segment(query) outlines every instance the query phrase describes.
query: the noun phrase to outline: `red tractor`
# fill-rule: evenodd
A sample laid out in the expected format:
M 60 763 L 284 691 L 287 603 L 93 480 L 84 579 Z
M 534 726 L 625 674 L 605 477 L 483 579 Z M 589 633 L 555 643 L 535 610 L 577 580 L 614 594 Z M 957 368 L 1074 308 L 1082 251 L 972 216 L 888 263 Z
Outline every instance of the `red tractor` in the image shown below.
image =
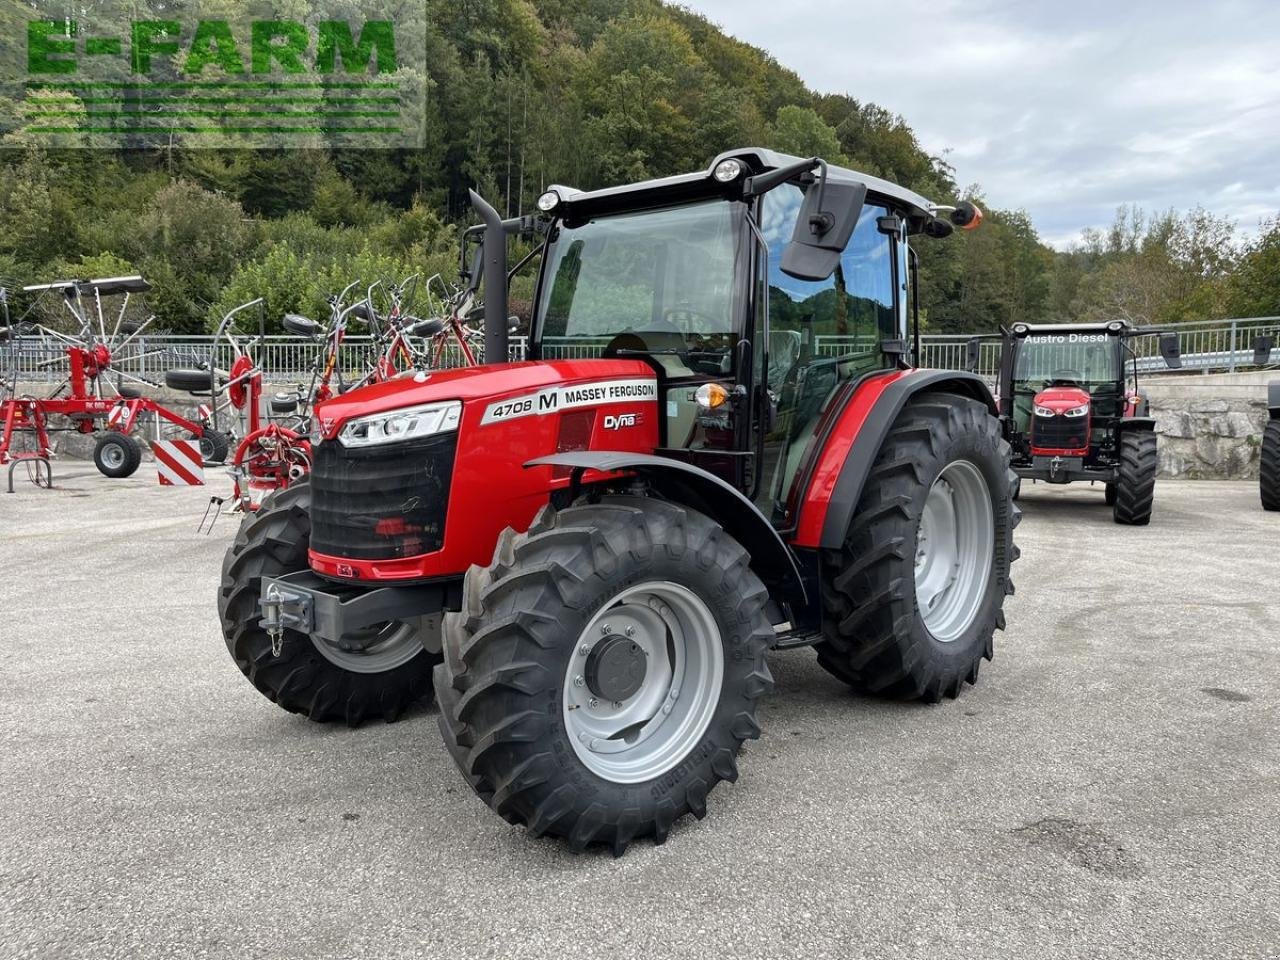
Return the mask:
M 1003 331 L 998 390 L 1001 421 L 1013 451 L 1013 470 L 1022 479 L 1058 484 L 1085 481 L 1104 483 L 1106 505 L 1112 506 L 1115 523 L 1146 525 L 1151 517 L 1158 461 L 1155 422 L 1138 387 L 1138 356 L 1130 345 L 1135 337 L 1160 335 L 1159 344 L 1166 365 L 1180 367 L 1178 336 L 1117 321 L 1101 324 L 1041 325 L 1018 323 Z M 972 339 L 969 348 L 970 367 L 975 366 L 980 338 Z
M 989 389 L 972 373 L 912 369 L 915 257 L 908 238 L 944 236 L 981 219 L 975 206 L 939 207 L 903 187 L 823 162 L 751 148 L 723 154 L 698 173 L 587 193 L 554 187 L 538 200 L 539 217 L 505 221 L 474 192 L 471 200 L 483 219 L 486 357 L 507 357 L 507 236 L 521 230 L 542 239 L 528 360 L 419 373 L 352 391 L 317 407 L 310 480 L 274 495 L 241 529 L 225 559 L 217 607 L 234 663 L 275 704 L 318 721 L 396 717 L 435 688 L 444 742 L 473 790 L 503 818 L 581 848 L 595 841 L 619 853 L 637 836 L 663 841 L 677 818 L 705 815 L 708 795 L 721 780 L 735 780 L 742 741 L 760 736 L 756 707 L 773 686 L 767 651 L 813 645 L 821 666 L 857 690 L 884 697 L 936 701 L 975 681 L 1004 617 L 1016 520 L 1009 452 Z

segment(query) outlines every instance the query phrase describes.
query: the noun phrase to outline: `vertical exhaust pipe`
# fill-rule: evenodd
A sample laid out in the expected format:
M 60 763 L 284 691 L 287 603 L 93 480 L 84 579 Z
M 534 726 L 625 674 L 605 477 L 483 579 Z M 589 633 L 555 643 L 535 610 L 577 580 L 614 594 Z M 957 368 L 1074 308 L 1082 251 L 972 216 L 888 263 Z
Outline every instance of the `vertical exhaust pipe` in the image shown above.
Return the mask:
M 506 234 L 500 217 L 496 210 L 472 188 L 468 193 L 472 205 L 486 226 L 483 239 L 482 270 L 486 279 L 484 295 L 484 326 L 486 363 L 500 363 L 508 361 L 508 308 Z

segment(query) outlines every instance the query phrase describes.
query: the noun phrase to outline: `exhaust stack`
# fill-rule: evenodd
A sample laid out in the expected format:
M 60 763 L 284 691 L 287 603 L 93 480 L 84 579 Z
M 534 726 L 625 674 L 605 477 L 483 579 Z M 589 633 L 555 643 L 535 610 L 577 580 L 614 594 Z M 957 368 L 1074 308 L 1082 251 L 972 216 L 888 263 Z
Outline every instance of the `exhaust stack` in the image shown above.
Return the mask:
M 493 207 L 473 189 L 469 191 L 471 204 L 480 216 L 485 227 L 481 265 L 483 277 L 487 278 L 484 294 L 485 363 L 506 362 L 509 356 L 508 343 L 508 310 L 506 234 L 501 218 Z

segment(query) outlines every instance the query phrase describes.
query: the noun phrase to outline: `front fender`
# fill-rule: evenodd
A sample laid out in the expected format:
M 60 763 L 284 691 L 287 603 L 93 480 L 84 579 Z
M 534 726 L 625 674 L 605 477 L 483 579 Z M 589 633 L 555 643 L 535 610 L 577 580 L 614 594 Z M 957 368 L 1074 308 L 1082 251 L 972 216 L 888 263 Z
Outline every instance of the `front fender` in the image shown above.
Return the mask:
M 720 478 L 696 466 L 665 457 L 621 451 L 583 451 L 564 453 L 533 459 L 525 467 L 550 465 L 570 468 L 579 474 L 587 470 L 609 473 L 627 471 L 639 474 L 657 491 L 669 500 L 686 505 L 711 517 L 749 552 L 752 567 L 779 598 L 799 607 L 807 606 L 807 595 L 796 557 L 769 521 L 742 493 Z

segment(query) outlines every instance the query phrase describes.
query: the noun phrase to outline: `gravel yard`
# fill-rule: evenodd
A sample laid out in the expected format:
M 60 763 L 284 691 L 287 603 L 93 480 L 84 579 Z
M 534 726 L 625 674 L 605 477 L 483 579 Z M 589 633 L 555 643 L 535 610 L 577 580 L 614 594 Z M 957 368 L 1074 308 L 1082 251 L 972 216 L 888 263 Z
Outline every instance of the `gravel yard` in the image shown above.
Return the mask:
M 602 849 L 575 856 L 554 840 L 533 841 L 492 814 L 472 795 L 441 746 L 431 705 L 390 726 L 322 727 L 281 711 L 254 691 L 231 663 L 217 627 L 213 596 L 220 562 L 237 522 L 223 517 L 210 537 L 195 533 L 209 490 L 159 488 L 148 465 L 130 480 L 106 481 L 88 463 L 59 462 L 56 490 L 0 493 L 4 578 L 0 604 L 0 958 L 453 958 L 734 956 L 739 957 L 1280 957 L 1280 516 L 1261 512 L 1255 483 L 1161 481 L 1150 528 L 1116 527 L 1098 489 L 1025 487 L 1016 585 L 995 659 L 960 699 L 928 708 L 854 697 L 801 649 L 771 658 L 778 692 L 761 707 L 762 740 L 745 745 L 739 782 L 713 793 L 706 821 L 682 820 L 664 847 L 639 841 L 618 861 Z

